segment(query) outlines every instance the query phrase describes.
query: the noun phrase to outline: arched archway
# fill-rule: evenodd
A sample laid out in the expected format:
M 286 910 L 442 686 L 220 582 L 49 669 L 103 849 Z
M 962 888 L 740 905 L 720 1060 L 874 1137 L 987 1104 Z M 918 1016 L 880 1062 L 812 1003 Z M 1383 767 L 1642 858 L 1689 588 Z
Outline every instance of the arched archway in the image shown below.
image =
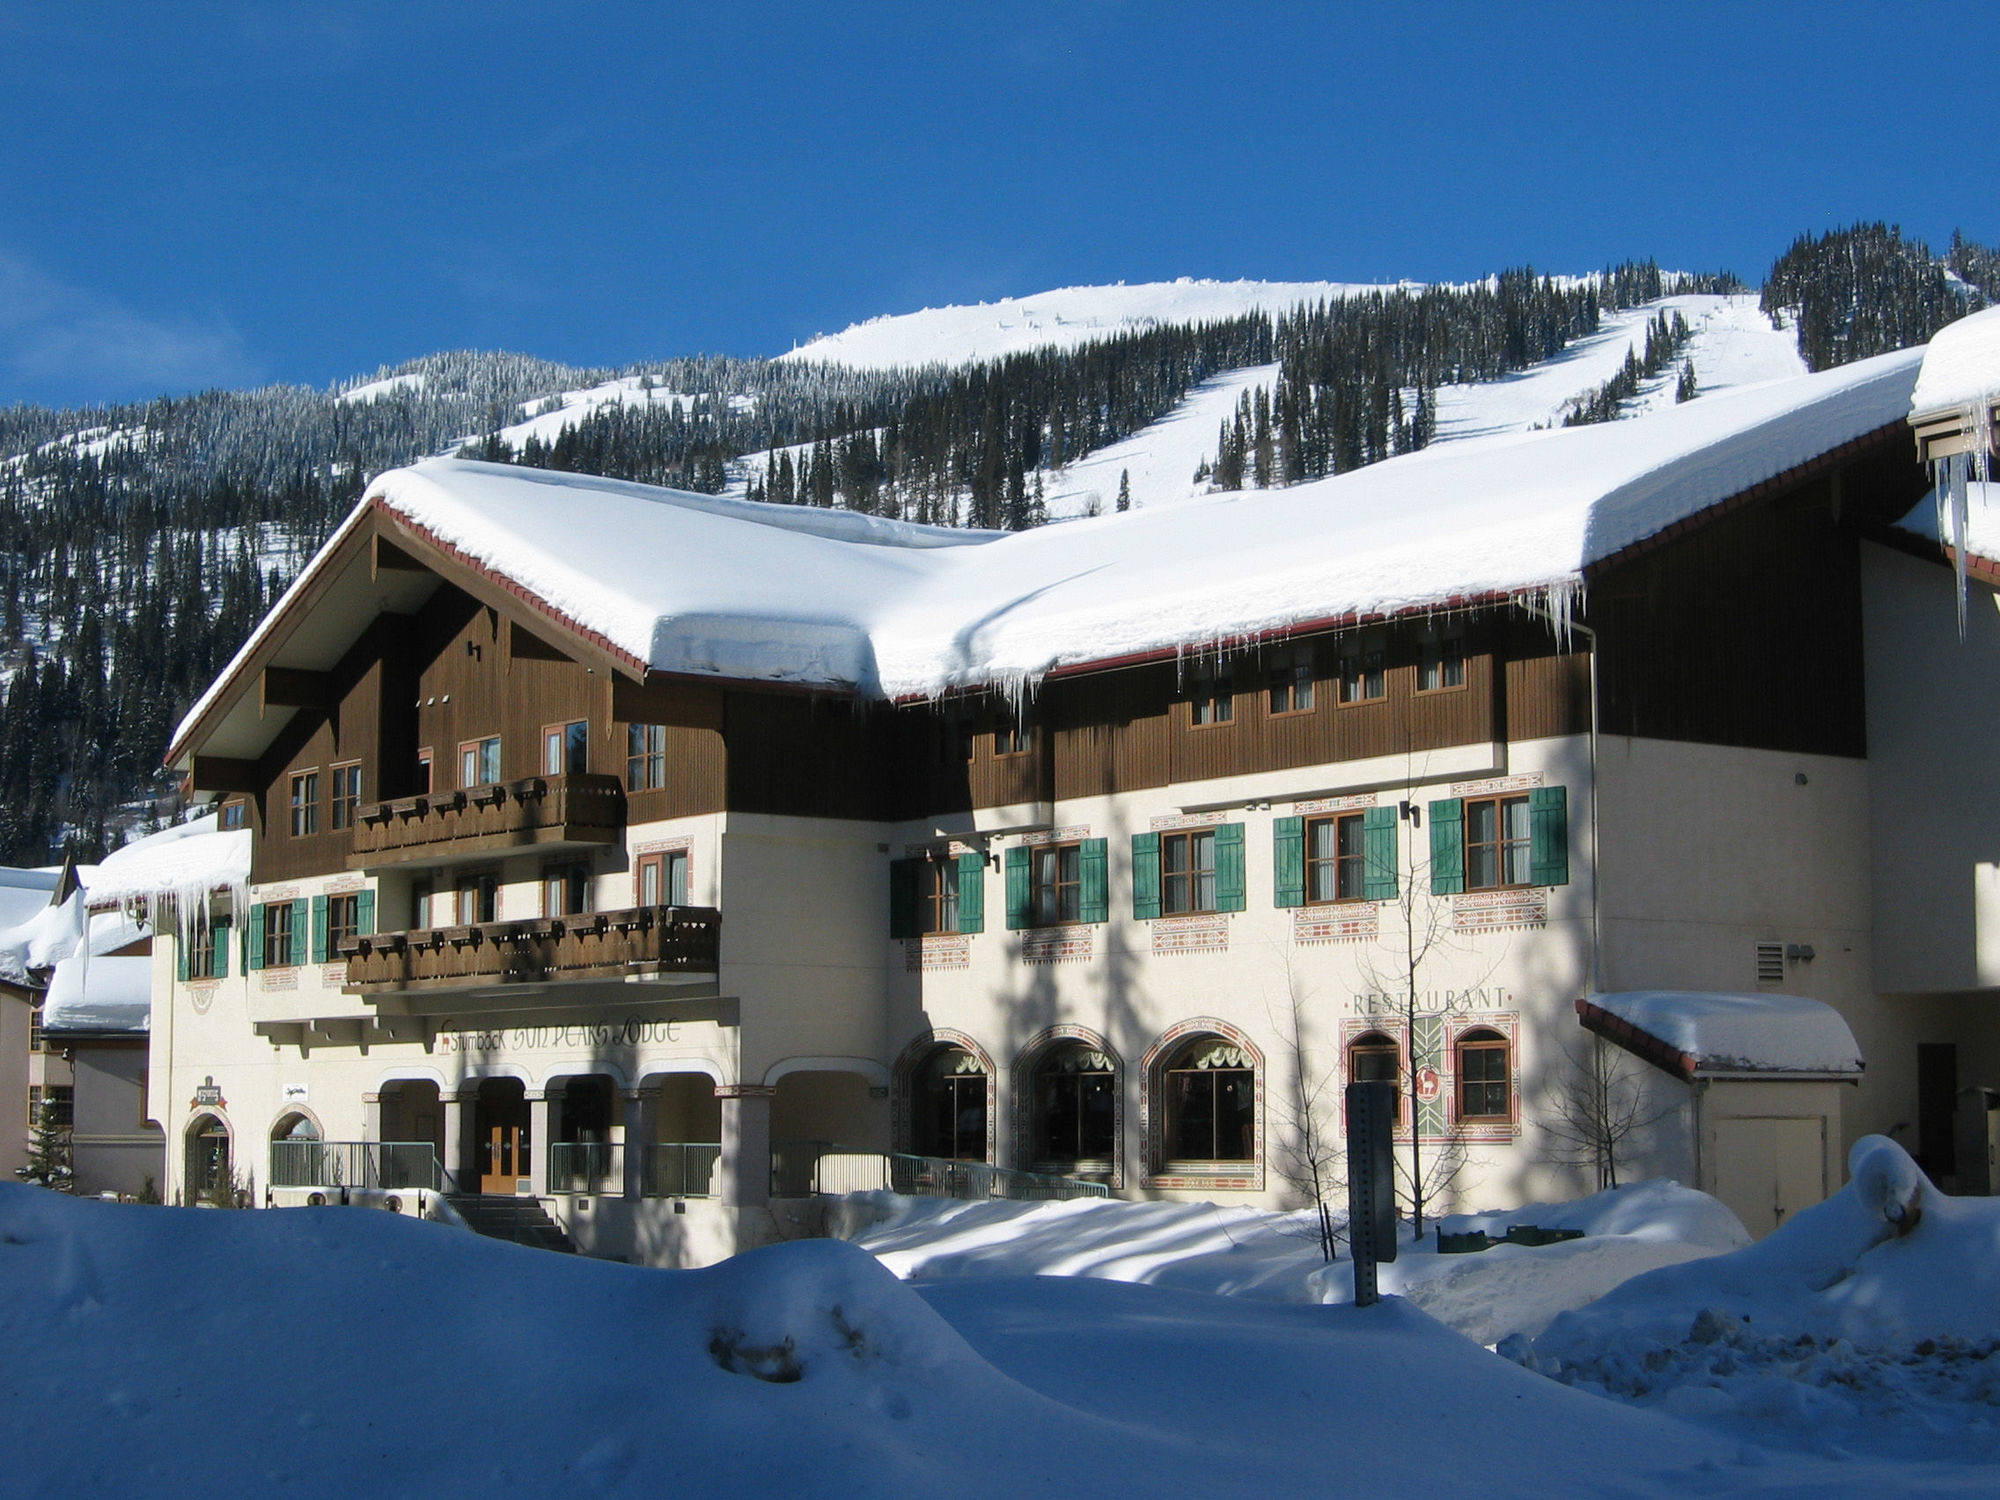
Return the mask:
M 1177 1024 L 1157 1040 L 1142 1063 L 1147 1169 L 1153 1186 L 1261 1191 L 1264 1179 L 1263 1098 L 1266 1070 L 1261 1052 L 1241 1029 L 1212 1016 Z
M 1042 1033 L 1026 1046 L 1014 1064 L 1015 1164 L 1031 1171 L 1082 1176 L 1105 1182 L 1115 1190 L 1122 1186 L 1124 1123 L 1122 1063 L 1101 1034 L 1078 1027 L 1060 1025 Z
M 991 1163 L 995 1148 L 997 1071 L 989 1054 L 970 1035 L 938 1028 L 914 1040 L 903 1052 L 894 1071 L 895 1138 L 898 1148 L 917 1155 Z
M 233 1200 L 235 1192 L 231 1131 L 226 1121 L 216 1114 L 205 1111 L 191 1120 L 184 1133 L 183 1200 L 187 1202 L 216 1202 L 226 1195 Z

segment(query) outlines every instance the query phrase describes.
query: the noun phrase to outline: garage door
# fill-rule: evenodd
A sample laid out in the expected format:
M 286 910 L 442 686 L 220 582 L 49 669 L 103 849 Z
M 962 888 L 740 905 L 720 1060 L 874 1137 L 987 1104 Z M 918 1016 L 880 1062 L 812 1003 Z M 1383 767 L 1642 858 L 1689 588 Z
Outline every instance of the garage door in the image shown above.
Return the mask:
M 1799 1118 L 1773 1117 L 1723 1118 L 1715 1123 L 1714 1195 L 1736 1212 L 1752 1235 L 1761 1239 L 1797 1211 L 1822 1200 L 1829 1190 L 1825 1177 L 1825 1120 L 1816 1116 Z

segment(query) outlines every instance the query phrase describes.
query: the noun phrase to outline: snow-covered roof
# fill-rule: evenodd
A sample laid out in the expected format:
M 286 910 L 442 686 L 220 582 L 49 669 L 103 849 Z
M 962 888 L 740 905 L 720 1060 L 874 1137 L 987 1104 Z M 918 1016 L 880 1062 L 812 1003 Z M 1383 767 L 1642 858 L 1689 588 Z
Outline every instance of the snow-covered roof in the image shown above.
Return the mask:
M 247 830 L 218 831 L 217 816 L 209 814 L 138 839 L 111 854 L 83 879 L 87 898 L 93 907 L 152 897 L 173 896 L 184 906 L 195 905 L 212 892 L 242 888 L 249 881 L 252 834 Z
M 43 1027 L 50 1033 L 144 1033 L 149 1029 L 152 963 L 150 956 L 70 956 L 55 965 L 43 1003 Z
M 1865 1067 L 1860 1050 L 1847 1022 L 1832 1007 L 1810 998 L 1776 993 L 1746 994 L 1676 991 L 1632 991 L 1591 995 L 1577 1004 L 1581 1022 L 1658 1065 L 1689 1079 L 1743 1073 L 1853 1077 Z
M 49 905 L 60 876 L 60 870 L 0 867 L 0 932 L 30 919 Z M 0 977 L 7 977 L 1 970 Z
M 1974 313 L 1942 328 L 1929 342 L 1910 402 L 1911 415 L 1924 415 L 2000 399 L 2000 306 Z
M 86 918 L 80 891 L 58 907 L 44 903 L 24 920 L 0 932 L 0 978 L 23 987 L 36 983 L 36 971 L 44 971 L 76 950 L 84 935 Z
M 764 505 L 519 466 L 436 459 L 378 477 L 355 513 L 293 586 L 300 600 L 371 506 L 538 604 L 633 670 L 801 684 L 908 699 L 979 685 L 1017 691 L 1052 671 L 1251 640 L 1304 626 L 1521 595 L 1567 605 L 1593 564 L 1764 481 L 1903 418 L 1922 351 L 1903 351 L 1821 374 L 1721 393 L 1631 421 L 1466 440 L 1287 489 L 1230 494 L 1009 534 L 950 532 L 842 512 Z M 282 601 L 176 733 L 177 752 L 212 705 L 243 693 L 232 681 L 288 613 Z

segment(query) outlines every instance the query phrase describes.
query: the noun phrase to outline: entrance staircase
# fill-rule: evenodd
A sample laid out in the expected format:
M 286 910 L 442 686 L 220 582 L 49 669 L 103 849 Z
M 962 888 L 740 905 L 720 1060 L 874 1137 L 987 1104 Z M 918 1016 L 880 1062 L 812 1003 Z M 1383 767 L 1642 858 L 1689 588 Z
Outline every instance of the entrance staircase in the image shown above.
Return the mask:
M 576 1247 L 564 1230 L 551 1218 L 537 1199 L 508 1196 L 454 1193 L 446 1195 L 447 1200 L 473 1231 L 484 1236 L 563 1253 L 576 1253 Z

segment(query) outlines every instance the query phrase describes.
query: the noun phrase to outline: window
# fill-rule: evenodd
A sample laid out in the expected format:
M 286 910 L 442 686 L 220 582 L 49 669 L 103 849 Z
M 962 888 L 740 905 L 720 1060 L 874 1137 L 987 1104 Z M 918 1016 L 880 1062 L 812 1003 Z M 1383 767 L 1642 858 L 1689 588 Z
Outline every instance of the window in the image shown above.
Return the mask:
M 974 726 L 961 710 L 949 709 L 931 721 L 933 760 L 941 766 L 962 765 L 973 760 Z
M 634 723 L 628 726 L 628 744 L 626 782 L 628 791 L 657 789 L 665 786 L 666 732 L 664 725 Z
M 1345 706 L 1381 700 L 1386 697 L 1385 657 L 1381 647 L 1355 643 L 1345 647 L 1341 659 L 1339 702 Z
M 1509 1043 L 1501 1034 L 1490 1029 L 1482 1028 L 1463 1033 L 1458 1042 L 1456 1052 L 1458 1118 L 1463 1121 L 1507 1121 L 1511 1119 Z
M 277 902 L 263 905 L 262 966 L 266 968 L 278 968 L 292 966 L 298 963 L 294 917 L 294 902 Z
M 1274 715 L 1309 712 L 1314 706 L 1314 688 L 1312 655 L 1310 647 L 1299 646 L 1274 655 L 1267 669 L 1269 712 Z
M 1037 926 L 1078 922 L 1081 918 L 1081 845 L 1042 846 L 1030 850 L 1032 921 Z
M 1216 833 L 1214 829 L 1200 829 L 1185 832 L 1161 834 L 1160 846 L 1162 911 L 1168 915 L 1217 911 L 1216 852 Z
M 1182 1161 L 1250 1161 L 1255 1159 L 1255 1066 L 1243 1048 L 1216 1036 L 1200 1036 L 1171 1056 L 1164 1073 L 1168 1159 Z
M 942 855 L 916 861 L 917 891 L 917 925 L 919 933 L 956 933 L 959 929 L 959 862 L 954 856 Z
M 74 1087 L 70 1085 L 52 1085 L 48 1086 L 30 1085 L 28 1092 L 28 1124 L 31 1129 L 41 1125 L 39 1117 L 43 1101 L 47 1101 L 51 1107 L 51 1124 L 55 1129 L 70 1130 L 74 1126 Z
M 1465 856 L 1465 883 L 1467 890 L 1492 889 L 1525 885 L 1530 882 L 1530 836 L 1529 797 L 1521 796 L 1468 799 L 1464 804 Z
M 351 892 L 327 897 L 327 933 L 324 961 L 336 961 L 340 958 L 342 945 L 361 935 L 361 892 Z
M 1315 903 L 1363 899 L 1365 866 L 1364 817 L 1359 813 L 1309 821 L 1306 832 L 1307 846 L 1308 901 Z
M 429 926 L 432 922 L 431 908 L 433 891 L 429 880 L 412 881 L 410 893 L 410 926 L 414 929 Z
M 1233 720 L 1233 690 L 1227 670 L 1217 667 L 1196 670 L 1187 678 L 1186 693 L 1191 705 L 1190 721 L 1194 726 L 1203 727 L 1228 723 Z
M 1070 1169 L 1083 1162 L 1110 1164 L 1117 1156 L 1116 1069 L 1110 1056 L 1083 1042 L 1061 1044 L 1033 1067 L 1030 1152 L 1034 1163 Z
M 425 748 L 418 751 L 415 768 L 415 793 L 421 795 L 430 793 L 434 788 L 433 769 L 434 755 L 432 749 Z
M 460 750 L 461 760 L 460 786 L 466 788 L 495 784 L 501 779 L 501 740 L 497 735 L 463 743 Z
M 1463 638 L 1454 636 L 1423 643 L 1421 650 L 1417 690 L 1421 692 L 1432 692 L 1464 687 L 1466 681 Z
M 247 826 L 247 804 L 240 800 L 224 802 L 219 811 L 218 827 L 223 830 L 241 829 Z
M 995 728 L 993 735 L 993 754 L 998 757 L 1026 754 L 1032 749 L 1032 731 L 1024 724 L 1018 722 Z
M 917 1154 L 954 1160 L 984 1162 L 987 1158 L 987 1102 L 989 1079 L 981 1060 L 961 1047 L 940 1048 L 924 1065 L 917 1076 L 914 1118 Z
M 1379 1031 L 1370 1031 L 1358 1036 L 1348 1045 L 1348 1082 L 1388 1082 L 1398 1086 L 1398 1107 L 1400 1111 L 1401 1051 L 1399 1044 L 1387 1034 Z
M 331 767 L 331 826 L 335 831 L 353 827 L 357 821 L 362 788 L 362 766 L 355 764 Z
M 189 980 L 208 980 L 227 977 L 228 948 L 227 937 L 229 928 L 226 919 L 197 925 L 186 950 L 185 971 L 182 977 Z
M 30 1028 L 29 1049 L 30 1053 L 39 1053 L 47 1050 L 43 1029 L 43 1016 L 42 1007 L 38 1004 L 31 1007 L 30 1018 Z
M 296 837 L 316 834 L 319 829 L 319 775 L 317 771 L 293 774 L 290 779 L 290 833 Z
M 544 728 L 543 773 L 547 775 L 578 775 L 588 772 L 588 721 L 574 721 Z
M 934 934 L 976 934 L 984 931 L 984 894 L 985 856 L 974 849 L 955 853 L 940 851 L 890 862 L 890 938 L 907 940 Z
M 490 871 L 460 876 L 455 887 L 457 924 L 462 927 L 498 921 L 498 876 Z
M 683 849 L 641 856 L 638 862 L 635 879 L 637 904 L 644 907 L 689 905 L 689 853 Z
M 588 865 L 578 862 L 549 867 L 544 871 L 542 883 L 544 916 L 580 915 L 591 911 L 590 886 L 590 871 Z

